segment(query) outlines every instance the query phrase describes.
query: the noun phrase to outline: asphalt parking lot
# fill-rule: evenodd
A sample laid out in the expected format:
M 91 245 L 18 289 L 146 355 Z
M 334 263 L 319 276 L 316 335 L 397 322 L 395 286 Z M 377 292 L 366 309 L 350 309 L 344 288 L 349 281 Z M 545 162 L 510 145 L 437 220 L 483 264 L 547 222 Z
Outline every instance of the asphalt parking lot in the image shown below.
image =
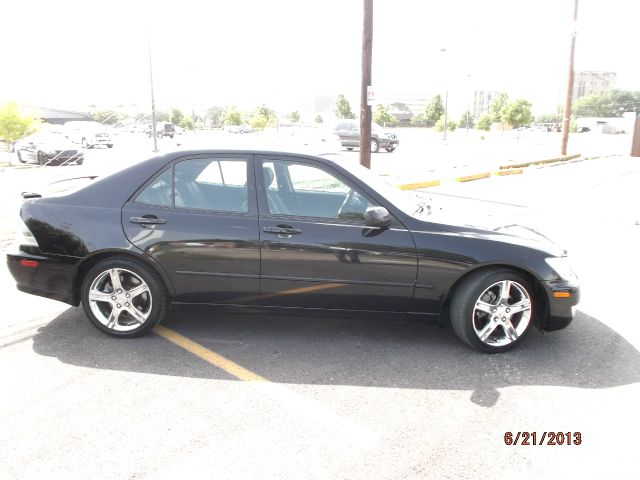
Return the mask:
M 260 312 L 234 313 L 200 310 L 179 311 L 148 337 L 123 341 L 103 335 L 91 326 L 80 309 L 15 292 L 5 268 L 0 274 L 0 283 L 10 307 L 0 323 L 0 368 L 4 394 L 0 396 L 0 460 L 5 478 L 178 478 L 447 478 L 634 477 L 640 468 L 635 450 L 640 394 L 640 318 L 633 301 L 637 288 L 636 273 L 640 268 L 637 182 L 640 176 L 638 159 L 614 158 L 531 170 L 522 175 L 444 186 L 426 192 L 439 207 L 542 224 L 569 249 L 581 278 L 583 297 L 574 323 L 568 329 L 543 335 L 535 331 L 513 352 L 492 356 L 476 354 L 458 341 L 451 330 L 383 317 L 271 315 Z M 507 446 L 504 433 L 531 432 L 581 432 L 582 445 Z

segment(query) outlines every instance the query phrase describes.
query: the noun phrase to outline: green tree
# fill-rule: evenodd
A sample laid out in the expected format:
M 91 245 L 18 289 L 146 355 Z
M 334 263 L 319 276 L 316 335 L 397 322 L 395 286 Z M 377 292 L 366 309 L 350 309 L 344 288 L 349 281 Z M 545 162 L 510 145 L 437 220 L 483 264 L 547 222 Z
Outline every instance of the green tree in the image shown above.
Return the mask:
M 419 113 L 421 114 L 414 115 L 411 119 L 411 124 L 415 126 L 427 126 L 426 113 Z
M 500 119 L 502 123 L 510 125 L 513 127 L 517 127 L 531 123 L 532 118 L 531 107 L 531 103 L 523 99 L 517 99 L 508 103 L 503 107 Z
M 443 116 L 435 123 L 434 128 L 436 131 L 440 132 L 444 131 L 444 116 Z M 458 126 L 455 120 L 448 118 L 447 121 L 447 129 L 448 131 L 452 131 L 456 130 L 457 126 Z
M 334 110 L 335 115 L 339 118 L 344 119 L 353 119 L 356 117 L 351 110 L 351 106 L 346 98 L 343 94 L 340 94 L 336 102 L 336 106 Z
M 459 124 L 460 129 L 461 128 L 466 128 L 467 126 L 467 120 L 468 122 L 468 127 L 473 129 L 474 125 L 474 116 L 467 110 L 461 117 Z
M 193 120 L 191 116 L 183 116 L 179 125 L 181 127 L 186 130 L 192 130 L 193 128 Z M 172 123 L 176 124 L 173 122 L 172 122 Z
M 559 113 L 547 113 L 535 116 L 534 120 L 531 120 L 537 123 L 556 123 L 560 121 L 562 121 L 562 112 L 557 112 Z
M 276 118 L 276 112 L 272 109 L 268 107 L 264 104 L 263 104 L 257 108 L 257 114 L 262 116 L 267 119 L 267 123 L 274 121 Z
M 249 123 L 251 127 L 257 129 L 261 129 L 265 128 L 268 122 L 268 119 L 261 113 L 257 112 L 250 118 Z
M 293 123 L 298 123 L 300 120 L 300 113 L 297 111 L 292 111 L 288 116 L 289 120 Z
M 114 110 L 98 110 L 98 111 L 94 111 L 90 114 L 93 120 L 99 123 L 114 126 L 118 124 L 125 117 Z
M 434 96 L 431 101 L 426 108 L 425 115 L 426 120 L 434 125 L 444 114 L 445 109 L 442 100 L 441 95 L 437 94 L 439 95 Z
M 411 113 L 411 111 L 409 107 L 404 103 L 400 102 L 396 102 L 390 105 L 390 106 L 397 111 L 403 113 Z
M 491 128 L 491 122 L 492 124 L 491 116 L 487 114 L 483 114 L 485 115 L 481 115 L 477 122 L 475 126 L 476 129 L 480 130 L 489 131 Z
M 227 108 L 224 114 L 223 119 L 223 123 L 226 125 L 233 125 L 237 126 L 242 124 L 242 115 L 237 109 L 233 106 Z
M 494 97 L 489 105 L 489 113 L 491 122 L 501 122 L 502 113 L 508 102 L 508 96 L 505 92 L 500 92 Z
M 599 94 L 595 94 L 585 97 L 579 99 L 574 102 L 573 111 L 577 117 L 620 117 L 626 112 L 640 112 L 640 91 L 628 91 L 615 89 Z
M 388 112 L 387 108 L 383 105 L 379 104 L 376 108 L 375 112 L 374 112 L 372 117 L 374 122 L 380 125 L 385 126 L 394 125 L 396 122 L 396 118 Z
M 164 111 L 156 110 L 156 121 L 159 122 L 166 122 L 170 121 L 170 117 L 169 113 Z
M 212 127 L 217 128 L 221 126 L 222 122 L 222 118 L 224 111 L 222 107 L 216 106 L 212 106 L 207 110 L 205 118 L 210 122 Z
M 322 124 L 324 122 L 322 117 L 321 115 L 317 115 L 315 118 L 315 123 Z
M 170 120 L 172 124 L 180 126 L 182 122 L 185 117 L 183 113 L 180 109 L 176 108 L 171 108 Z
M 0 107 L 0 139 L 3 139 L 7 144 L 8 149 L 11 143 L 16 141 L 36 131 L 38 126 L 38 121 L 32 116 L 22 114 L 16 103 L 7 103 Z

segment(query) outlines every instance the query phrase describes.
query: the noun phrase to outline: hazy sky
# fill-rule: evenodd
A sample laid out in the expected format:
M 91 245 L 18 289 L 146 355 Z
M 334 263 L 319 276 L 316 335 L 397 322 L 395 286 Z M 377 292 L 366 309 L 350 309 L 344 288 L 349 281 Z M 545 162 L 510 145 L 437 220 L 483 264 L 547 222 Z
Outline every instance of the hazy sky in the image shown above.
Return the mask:
M 149 107 L 148 31 L 152 41 L 156 102 L 161 109 L 171 106 L 200 110 L 215 104 L 248 108 L 263 102 L 285 111 L 305 108 L 316 93 L 346 93 L 356 110 L 359 102 L 362 0 L 254 0 L 143 2 L 133 1 L 4 0 L 1 10 L 0 41 L 4 48 L 0 64 L 0 99 L 44 106 L 81 109 L 93 104 L 103 107 L 134 104 L 139 111 Z M 513 97 L 522 96 L 532 101 L 536 112 L 553 110 L 564 96 L 573 0 L 374 0 L 373 83 L 378 99 L 395 93 L 429 96 L 449 88 L 452 111 L 462 112 L 475 89 L 505 90 Z M 640 90 L 640 65 L 637 60 L 639 4 L 637 0 L 580 0 L 576 69 L 616 71 L 620 88 Z

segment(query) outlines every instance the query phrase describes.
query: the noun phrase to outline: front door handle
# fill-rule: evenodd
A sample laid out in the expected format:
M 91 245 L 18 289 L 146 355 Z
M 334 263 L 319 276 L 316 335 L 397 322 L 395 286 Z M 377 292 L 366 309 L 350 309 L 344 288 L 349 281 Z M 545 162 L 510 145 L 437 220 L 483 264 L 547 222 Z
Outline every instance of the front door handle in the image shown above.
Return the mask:
M 292 235 L 297 235 L 303 232 L 299 229 L 294 228 L 288 225 L 279 225 L 275 227 L 263 227 L 263 232 L 274 234 L 280 236 L 286 236 L 290 237 Z
M 166 224 L 166 220 L 158 218 L 154 215 L 145 215 L 141 217 L 130 217 L 129 222 L 142 225 L 153 225 Z

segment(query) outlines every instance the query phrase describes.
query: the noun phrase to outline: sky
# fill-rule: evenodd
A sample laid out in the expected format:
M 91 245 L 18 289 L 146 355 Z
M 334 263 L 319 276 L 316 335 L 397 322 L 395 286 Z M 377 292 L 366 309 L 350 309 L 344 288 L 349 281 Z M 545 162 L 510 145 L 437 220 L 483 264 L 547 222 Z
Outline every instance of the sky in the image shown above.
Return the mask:
M 202 113 L 210 105 L 234 105 L 247 110 L 264 103 L 283 112 L 311 108 L 315 94 L 346 94 L 356 111 L 359 103 L 363 0 L 283 0 L 135 1 L 5 0 L 0 11 L 0 44 L 4 46 L 0 67 L 0 100 L 47 107 L 86 110 L 91 104 L 103 109 L 123 105 L 141 111 L 150 109 L 149 42 L 151 46 L 156 105 L 163 110 L 173 106 Z M 528 98 L 537 114 L 555 110 L 563 100 L 566 87 L 573 0 L 374 0 L 373 87 L 377 99 L 389 99 L 406 95 L 427 97 L 448 91 L 451 111 L 462 113 L 473 99 L 473 90 L 504 90 L 512 97 Z M 637 20 L 640 16 L 640 3 L 636 0 L 581 0 L 577 26 L 575 70 L 616 71 L 618 88 L 640 90 L 640 64 L 637 59 Z

